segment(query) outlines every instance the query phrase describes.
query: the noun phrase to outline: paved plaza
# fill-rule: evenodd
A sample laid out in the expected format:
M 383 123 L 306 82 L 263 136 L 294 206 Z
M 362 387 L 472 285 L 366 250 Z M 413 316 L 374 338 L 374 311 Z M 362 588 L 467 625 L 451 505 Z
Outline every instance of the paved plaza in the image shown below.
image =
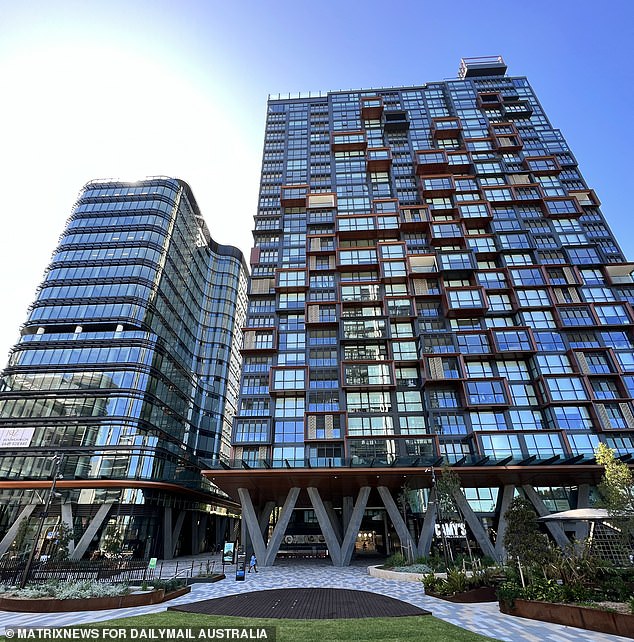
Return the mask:
M 274 567 L 260 568 L 258 573 L 246 574 L 246 581 L 235 581 L 233 573 L 235 567 L 227 567 L 227 579 L 213 584 L 193 584 L 191 593 L 163 604 L 115 610 L 34 615 L 36 614 L 0 612 L 0 635 L 6 627 L 29 626 L 60 626 L 82 624 L 163 611 L 169 606 L 217 598 L 239 593 L 286 588 L 329 588 L 354 589 L 389 596 L 430 611 L 433 616 L 456 625 L 499 640 L 514 642 L 628 642 L 628 638 L 508 616 L 499 612 L 497 603 L 455 604 L 424 595 L 422 584 L 415 582 L 405 582 L 369 577 L 366 564 L 339 568 L 332 567 L 327 561 L 294 561 L 279 561 Z M 181 569 L 185 562 L 179 561 Z

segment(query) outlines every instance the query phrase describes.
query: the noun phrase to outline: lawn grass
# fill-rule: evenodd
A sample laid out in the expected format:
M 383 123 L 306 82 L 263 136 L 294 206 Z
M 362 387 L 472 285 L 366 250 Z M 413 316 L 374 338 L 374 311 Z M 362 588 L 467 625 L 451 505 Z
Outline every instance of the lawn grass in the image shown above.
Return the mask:
M 485 642 L 493 639 L 460 628 L 431 616 L 321 620 L 290 620 L 217 616 L 177 612 L 163 612 L 105 621 L 89 625 L 82 625 L 82 628 L 147 627 L 205 627 L 276 627 L 276 642 L 320 642 L 367 641 L 400 642 L 410 640 L 420 642 Z M 5 637 L 0 637 L 0 642 L 5 642 Z

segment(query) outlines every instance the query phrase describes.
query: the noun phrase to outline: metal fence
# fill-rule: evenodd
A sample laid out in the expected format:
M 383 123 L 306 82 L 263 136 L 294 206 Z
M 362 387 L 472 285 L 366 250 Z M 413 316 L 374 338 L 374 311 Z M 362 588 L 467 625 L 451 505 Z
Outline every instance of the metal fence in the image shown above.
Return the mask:
M 161 561 L 153 568 L 149 568 L 149 560 L 135 559 L 102 559 L 98 560 L 75 560 L 36 562 L 31 566 L 27 583 L 40 583 L 52 580 L 67 582 L 90 580 L 99 582 L 132 584 L 162 580 L 178 579 L 185 580 L 196 577 L 207 577 L 216 574 L 216 562 L 212 560 L 185 560 Z M 20 583 L 25 569 L 26 560 L 0 559 L 0 585 L 16 585 Z
M 54 580 L 68 582 L 86 580 L 113 583 L 131 583 L 149 581 L 159 578 L 156 570 L 149 568 L 148 560 L 132 560 L 107 559 L 103 560 L 77 560 L 37 562 L 32 565 L 27 579 L 28 583 L 39 583 Z M 0 584 L 14 585 L 19 583 L 24 572 L 26 562 L 22 560 L 0 560 Z

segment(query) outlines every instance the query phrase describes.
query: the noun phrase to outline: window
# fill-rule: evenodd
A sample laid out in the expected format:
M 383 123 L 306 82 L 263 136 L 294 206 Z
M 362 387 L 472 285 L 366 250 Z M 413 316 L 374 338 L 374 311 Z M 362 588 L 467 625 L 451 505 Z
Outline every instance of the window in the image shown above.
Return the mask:
M 588 409 L 583 406 L 551 406 L 547 411 L 550 427 L 553 428 L 568 430 L 588 430 L 592 429 L 592 423 Z
M 456 408 L 460 406 L 458 394 L 456 391 L 448 389 L 443 389 L 433 388 L 428 390 L 427 394 L 428 404 L 430 408 Z
M 566 347 L 560 333 L 552 331 L 539 331 L 533 333 L 538 351 L 565 351 Z
M 578 306 L 569 308 L 563 307 L 559 307 L 558 310 L 562 324 L 567 327 L 574 326 L 585 326 L 594 325 L 595 323 L 589 308 L 584 306 Z
M 506 330 L 502 331 L 494 330 L 493 334 L 498 351 L 523 351 L 532 350 L 532 343 L 529 332 L 526 330 Z
M 391 412 L 392 408 L 390 396 L 389 392 L 367 392 L 348 392 L 346 395 L 346 404 L 349 413 L 366 412 L 384 413 Z
M 481 308 L 485 307 L 484 304 L 482 292 L 479 288 L 474 288 L 470 289 L 453 290 L 447 289 L 448 303 L 450 308 L 456 308 L 460 309 L 465 308 Z
M 480 439 L 482 447 L 482 454 L 489 456 L 495 459 L 501 459 L 510 456 L 518 458 L 524 457 L 522 451 L 519 441 L 518 435 L 504 435 L 481 435 Z
M 489 340 L 486 334 L 458 334 L 457 339 L 458 347 L 460 352 L 470 354 L 485 354 L 490 353 L 490 349 Z
M 549 355 L 538 354 L 535 358 L 538 369 L 540 374 L 564 374 L 573 372 L 569 357 L 561 354 Z
M 504 412 L 471 412 L 469 415 L 473 431 L 504 431 L 508 429 L 507 421 Z
M 348 436 L 368 436 L 394 434 L 394 430 L 392 417 L 386 416 L 374 416 L 370 417 L 350 417 L 348 421 Z
M 624 305 L 595 305 L 595 310 L 599 319 L 599 323 L 603 325 L 619 325 L 628 324 L 631 322 Z
M 409 412 L 422 411 L 423 409 L 421 394 L 419 391 L 397 391 L 396 395 L 398 412 Z
M 508 403 L 502 382 L 498 380 L 473 380 L 465 382 L 465 388 L 469 404 L 474 405 L 507 404 Z
M 236 422 L 234 441 L 237 443 L 264 442 L 269 441 L 269 426 L 268 421 L 250 420 L 239 419 Z
M 580 399 L 587 399 L 587 394 L 583 385 L 581 378 L 577 377 L 543 377 L 552 401 L 566 401 Z

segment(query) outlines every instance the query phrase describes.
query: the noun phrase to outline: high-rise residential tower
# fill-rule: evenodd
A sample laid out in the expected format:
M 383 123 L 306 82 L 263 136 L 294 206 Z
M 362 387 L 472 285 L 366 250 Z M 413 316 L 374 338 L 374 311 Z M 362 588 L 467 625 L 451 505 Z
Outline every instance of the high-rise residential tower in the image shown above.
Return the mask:
M 74 530 L 74 558 L 108 547 L 144 557 L 196 553 L 222 541 L 236 513 L 236 504 L 200 474 L 220 453 L 229 454 L 231 426 L 236 407 L 241 359 L 239 349 L 246 308 L 247 269 L 240 250 L 213 242 L 189 186 L 181 180 L 159 177 L 136 182 L 93 181 L 81 191 L 2 377 L 0 392 L 0 554 L 9 549 L 23 520 L 38 518 L 54 468 L 59 465 L 57 488 L 62 497 L 54 500 L 43 532 L 54 532 L 62 521 Z
M 246 530 L 261 564 L 272 564 L 279 549 L 307 553 L 328 550 L 334 564 L 346 564 L 355 550 L 429 552 L 435 531 L 434 483 L 446 463 L 458 474 L 463 488 L 456 495 L 467 536 L 492 558 L 503 556 L 504 513 L 515 493 L 523 493 L 540 512 L 588 506 L 601 471 L 592 458 L 597 443 L 604 442 L 626 459 L 634 453 L 634 407 L 633 265 L 625 260 L 561 132 L 551 125 L 526 77 L 508 77 L 502 58 L 463 59 L 457 79 L 411 87 L 350 91 L 269 100 L 243 354 L 244 364 L 231 460 L 209 473 L 220 487 L 241 500 Z M 573 530 L 549 525 L 555 539 L 563 545 Z M 460 524 L 448 537 L 466 535 Z

